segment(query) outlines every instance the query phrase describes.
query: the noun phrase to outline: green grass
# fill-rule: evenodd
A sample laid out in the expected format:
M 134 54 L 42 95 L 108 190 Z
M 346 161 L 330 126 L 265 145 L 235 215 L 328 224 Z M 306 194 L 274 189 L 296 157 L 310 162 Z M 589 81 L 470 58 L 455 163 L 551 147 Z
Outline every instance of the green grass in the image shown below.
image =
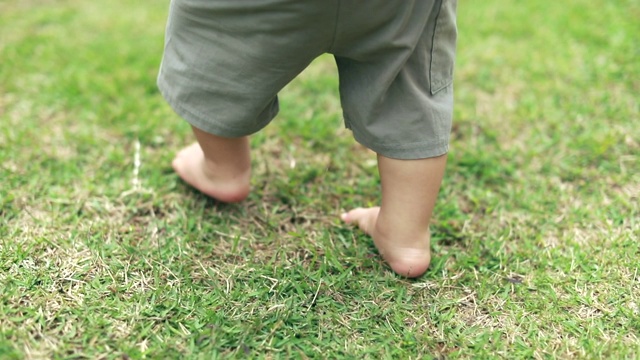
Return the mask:
M 399 279 L 382 263 L 368 237 L 338 222 L 341 210 L 379 202 L 378 178 L 373 154 L 355 143 L 342 124 L 335 71 L 330 57 L 322 57 L 282 93 L 282 114 L 255 138 L 253 192 L 247 201 L 236 205 L 219 204 L 186 187 L 172 172 L 169 164 L 176 150 L 192 141 L 189 127 L 170 110 L 156 91 L 155 80 L 162 49 L 167 2 L 129 1 L 30 0 L 17 2 L 0 1 L 0 305 L 0 358 L 336 358 L 640 358 L 640 205 L 640 41 L 640 6 L 637 1 L 572 0 L 560 2 L 460 1 L 455 121 L 449 164 L 433 222 L 433 264 L 425 276 L 416 280 Z M 141 163 L 134 177 L 136 153 Z

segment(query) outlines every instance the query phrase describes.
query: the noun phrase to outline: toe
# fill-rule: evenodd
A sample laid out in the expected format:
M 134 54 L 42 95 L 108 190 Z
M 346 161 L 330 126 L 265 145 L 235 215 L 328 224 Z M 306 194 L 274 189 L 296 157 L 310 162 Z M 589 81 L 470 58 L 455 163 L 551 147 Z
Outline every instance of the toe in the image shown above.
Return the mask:
M 348 224 L 353 224 L 358 226 L 361 230 L 370 235 L 372 235 L 373 230 L 375 225 L 379 210 L 378 206 L 373 208 L 357 208 L 350 211 L 342 215 L 341 218 Z
M 172 167 L 175 171 L 178 171 L 178 157 L 175 157 L 172 161 L 171 163 Z
M 341 219 L 348 224 L 355 223 L 357 224 L 360 219 L 362 218 L 363 214 L 362 214 L 365 209 L 361 208 L 357 208 L 352 210 L 351 210 L 341 215 Z

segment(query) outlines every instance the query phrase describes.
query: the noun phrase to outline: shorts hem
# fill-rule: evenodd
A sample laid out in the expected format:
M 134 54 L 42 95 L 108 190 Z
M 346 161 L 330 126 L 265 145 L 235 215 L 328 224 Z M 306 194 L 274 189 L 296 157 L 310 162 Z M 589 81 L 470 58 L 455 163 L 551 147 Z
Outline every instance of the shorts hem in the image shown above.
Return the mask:
M 449 151 L 449 142 L 441 140 L 434 143 L 429 141 L 396 145 L 376 143 L 368 140 L 358 134 L 357 132 L 353 131 L 354 138 L 357 142 L 375 152 L 378 154 L 389 158 L 403 160 L 414 160 L 438 157 L 447 154 Z
M 212 122 L 211 119 L 195 112 L 186 107 L 178 100 L 171 93 L 168 89 L 169 85 L 159 77 L 157 84 L 159 91 L 165 100 L 173 110 L 177 114 L 191 125 L 207 133 L 213 134 L 218 136 L 230 138 L 237 138 L 247 136 L 256 133 L 265 127 L 276 116 L 268 117 L 259 122 L 258 125 L 248 129 L 233 128 L 220 123 Z

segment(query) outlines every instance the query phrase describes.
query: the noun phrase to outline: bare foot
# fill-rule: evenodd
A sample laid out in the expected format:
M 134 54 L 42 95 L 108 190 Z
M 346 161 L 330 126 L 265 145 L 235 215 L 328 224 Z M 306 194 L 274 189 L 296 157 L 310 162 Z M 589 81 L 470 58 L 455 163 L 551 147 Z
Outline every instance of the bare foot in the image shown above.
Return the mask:
M 203 151 L 197 142 L 179 151 L 172 163 L 172 166 L 176 172 L 184 181 L 205 194 L 223 202 L 238 202 L 243 200 L 248 196 L 250 188 L 249 184 L 250 180 L 250 169 L 241 170 L 224 168 L 206 160 Z
M 361 230 L 372 237 L 379 252 L 392 269 L 397 274 L 411 278 L 419 277 L 426 271 L 430 263 L 430 236 L 429 231 L 423 232 L 411 230 L 411 224 L 403 224 L 401 220 L 379 222 L 380 207 L 357 208 L 341 215 L 342 220 L 349 224 L 357 224 Z

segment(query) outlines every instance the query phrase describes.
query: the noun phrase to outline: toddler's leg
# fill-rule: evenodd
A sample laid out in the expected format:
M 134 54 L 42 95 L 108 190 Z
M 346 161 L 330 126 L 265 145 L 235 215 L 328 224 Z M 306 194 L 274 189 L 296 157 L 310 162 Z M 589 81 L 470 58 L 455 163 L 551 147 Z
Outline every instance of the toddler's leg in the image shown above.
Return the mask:
M 194 133 L 197 138 L 197 142 L 181 150 L 176 156 L 172 163 L 173 168 L 183 180 L 205 194 L 224 202 L 239 202 L 246 198 L 250 189 L 250 150 L 248 137 L 232 138 L 223 138 L 192 127 Z
M 348 223 L 356 223 L 365 232 L 373 237 L 374 242 L 380 253 L 394 271 L 401 275 L 409 277 L 418 277 L 426 271 L 430 262 L 430 240 L 429 223 L 443 176 L 446 162 L 446 156 L 416 160 L 397 160 L 378 155 L 378 163 L 382 186 L 382 202 L 381 207 L 354 209 L 342 215 L 342 219 Z

